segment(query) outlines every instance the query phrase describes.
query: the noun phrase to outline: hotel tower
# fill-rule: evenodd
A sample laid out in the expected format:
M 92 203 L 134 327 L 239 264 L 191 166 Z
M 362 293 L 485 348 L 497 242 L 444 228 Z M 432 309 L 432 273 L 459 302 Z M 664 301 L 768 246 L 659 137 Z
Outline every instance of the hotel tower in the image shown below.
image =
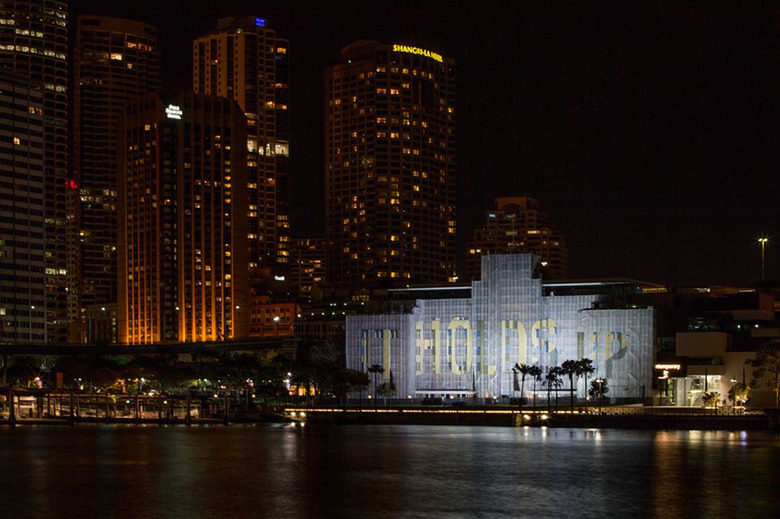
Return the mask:
M 238 105 L 231 100 L 185 93 L 165 105 L 155 93 L 127 106 L 120 137 L 118 209 L 120 220 L 118 247 L 119 294 L 118 315 L 119 343 L 134 343 L 221 341 L 248 336 L 249 290 L 247 279 L 247 190 L 242 188 L 246 182 L 246 120 Z
M 332 286 L 342 290 L 389 286 L 448 282 L 453 280 L 455 265 L 455 61 L 428 50 L 406 45 L 363 40 L 350 44 L 341 51 L 341 63 L 328 68 L 326 75 L 326 230 L 328 242 L 327 277 Z

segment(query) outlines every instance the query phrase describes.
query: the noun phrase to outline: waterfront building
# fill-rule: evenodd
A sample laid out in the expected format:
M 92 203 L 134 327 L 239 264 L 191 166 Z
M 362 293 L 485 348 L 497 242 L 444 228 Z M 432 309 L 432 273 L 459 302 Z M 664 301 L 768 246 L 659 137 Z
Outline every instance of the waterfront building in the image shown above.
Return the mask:
M 254 285 L 268 272 L 263 266 L 290 263 L 289 190 L 289 148 L 290 132 L 289 109 L 289 74 L 288 41 L 277 36 L 276 31 L 268 26 L 265 18 L 249 17 L 219 19 L 216 29 L 193 41 L 193 89 L 195 93 L 234 99 L 244 112 L 247 120 L 247 183 L 241 188 L 248 191 L 248 239 L 250 276 Z
M 670 309 L 679 324 L 671 338 L 658 352 L 655 367 L 655 377 L 658 382 L 658 403 L 662 405 L 687 406 L 702 406 L 706 393 L 718 393 L 720 402 L 726 399 L 728 406 L 735 403 L 727 397 L 735 385 L 750 384 L 753 377 L 753 368 L 748 362 L 763 343 L 780 338 L 780 321 L 777 316 L 778 289 L 743 287 L 706 286 L 702 287 L 682 287 L 674 290 L 674 298 Z M 758 407 L 775 405 L 774 391 L 763 381 L 749 391 L 749 405 Z
M 462 288 L 460 297 L 417 299 L 410 311 L 390 314 L 346 316 L 346 367 L 364 372 L 376 363 L 385 369 L 378 383 L 389 381 L 391 371 L 399 398 L 462 397 L 493 398 L 520 396 L 514 389 L 512 368 L 517 364 L 537 365 L 544 371 L 567 360 L 592 359 L 596 370 L 591 378 L 604 377 L 607 381 L 611 398 L 620 401 L 648 401 L 652 397 L 654 348 L 654 311 L 652 307 L 609 305 L 609 297 L 598 294 L 563 295 L 559 292 L 545 293 L 542 279 L 533 275 L 539 258 L 531 254 L 483 256 L 481 278 Z M 579 398 L 585 398 L 585 383 L 580 379 L 576 388 Z M 443 287 L 444 294 L 452 294 L 453 288 Z M 525 395 L 533 397 L 527 385 Z M 430 288 L 424 292 L 436 293 Z
M 120 343 L 189 342 L 226 340 L 248 336 L 249 297 L 246 232 L 247 227 L 246 166 L 246 119 L 237 104 L 231 100 L 186 93 L 178 96 L 165 107 L 158 95 L 148 95 L 127 107 L 120 135 L 119 232 L 119 298 L 118 323 Z
M 252 295 L 251 300 L 249 334 L 250 337 L 267 337 L 294 336 L 294 322 L 299 314 L 300 309 L 295 302 L 285 301 L 272 301 L 268 295 Z
M 44 95 L 40 85 L 31 83 L 27 78 L 0 70 L 0 344 L 41 343 L 46 341 L 46 300 L 44 214 L 45 173 L 44 164 Z
M 160 88 L 161 60 L 157 44 L 157 29 L 153 26 L 136 21 L 100 16 L 79 16 L 76 22 L 76 38 L 73 63 L 72 172 L 79 189 L 72 191 L 76 197 L 74 214 L 69 214 L 69 237 L 72 242 L 69 257 L 69 300 L 70 340 L 76 341 L 88 336 L 78 324 L 87 322 L 84 314 L 90 306 L 103 307 L 117 302 L 116 246 L 117 242 L 117 157 L 118 127 L 126 103 L 148 92 L 158 92 Z
M 76 191 L 78 186 L 68 175 L 69 158 L 68 147 L 68 94 L 69 66 L 68 2 L 64 0 L 17 0 L 0 4 L 0 68 L 13 72 L 32 82 L 40 83 L 43 92 L 44 196 L 45 269 L 46 287 L 46 339 L 51 342 L 65 342 L 67 338 L 68 292 L 66 222 L 69 203 L 67 190 Z
M 327 275 L 330 286 L 347 291 L 365 288 L 449 282 L 454 281 L 455 259 L 455 61 L 427 50 L 405 45 L 363 40 L 348 45 L 341 52 L 341 62 L 328 68 L 326 74 L 326 231 L 328 242 Z
M 529 196 L 496 198 L 495 208 L 487 212 L 484 226 L 474 231 L 466 259 L 466 280 L 479 279 L 482 254 L 533 253 L 540 258 L 539 269 L 544 279 L 562 279 L 568 277 L 568 255 L 565 238 L 549 220 L 545 212 L 541 211 L 537 200 Z

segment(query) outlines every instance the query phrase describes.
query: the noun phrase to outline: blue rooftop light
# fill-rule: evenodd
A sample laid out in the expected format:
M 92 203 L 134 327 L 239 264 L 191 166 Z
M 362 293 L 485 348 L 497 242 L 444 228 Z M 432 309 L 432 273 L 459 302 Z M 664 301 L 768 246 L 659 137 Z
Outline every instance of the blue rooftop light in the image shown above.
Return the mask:
M 266 19 L 257 17 L 256 16 L 255 21 L 256 26 L 261 27 L 265 27 L 266 21 Z

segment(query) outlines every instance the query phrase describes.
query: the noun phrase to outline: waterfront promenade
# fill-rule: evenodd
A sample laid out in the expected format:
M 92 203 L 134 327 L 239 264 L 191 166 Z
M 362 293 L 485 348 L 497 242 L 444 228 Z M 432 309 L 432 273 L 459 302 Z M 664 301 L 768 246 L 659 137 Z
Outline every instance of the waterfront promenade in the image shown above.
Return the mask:
M 578 407 L 560 406 L 552 409 L 498 405 L 361 405 L 357 406 L 269 404 L 239 398 L 197 395 L 112 395 L 13 389 L 0 396 L 0 424 L 15 425 L 105 423 L 130 424 L 190 425 L 279 422 L 300 424 L 367 424 L 430 425 L 471 425 L 517 427 L 613 428 L 634 429 L 780 430 L 777 410 L 747 411 L 741 408 L 723 407 L 717 409 L 672 407 L 632 406 Z

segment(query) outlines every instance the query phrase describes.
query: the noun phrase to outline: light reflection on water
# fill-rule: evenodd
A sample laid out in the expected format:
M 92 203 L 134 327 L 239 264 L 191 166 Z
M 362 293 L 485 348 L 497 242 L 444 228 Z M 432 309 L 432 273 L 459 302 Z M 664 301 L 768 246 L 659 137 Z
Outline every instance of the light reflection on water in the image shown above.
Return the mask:
M 509 517 L 779 517 L 780 508 L 773 495 L 780 480 L 780 436 L 763 433 L 684 431 L 629 431 L 586 429 L 390 426 L 309 426 L 305 429 L 286 426 L 172 428 L 105 426 L 0 428 L 0 482 L 2 515 L 11 517 L 170 516 L 213 517 Z

